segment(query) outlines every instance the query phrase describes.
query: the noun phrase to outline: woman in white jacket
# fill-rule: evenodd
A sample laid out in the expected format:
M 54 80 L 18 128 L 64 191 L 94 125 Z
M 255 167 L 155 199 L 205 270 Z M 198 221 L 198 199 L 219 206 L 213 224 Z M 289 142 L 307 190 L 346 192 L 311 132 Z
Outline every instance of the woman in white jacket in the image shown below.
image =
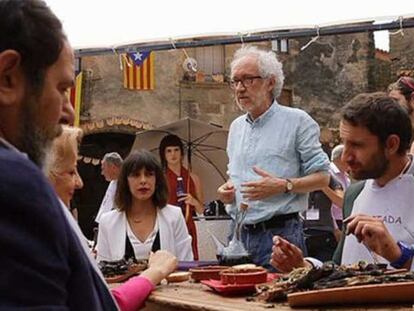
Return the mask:
M 168 193 L 168 187 L 161 167 L 154 155 L 148 151 L 142 150 L 130 154 L 123 163 L 118 183 L 115 199 L 116 210 L 106 213 L 100 220 L 97 247 L 97 260 L 113 261 L 125 258 L 148 259 L 150 253 L 160 249 L 169 251 L 182 261 L 193 261 L 193 255 L 191 245 L 191 237 L 188 232 L 184 218 L 179 207 L 167 205 Z

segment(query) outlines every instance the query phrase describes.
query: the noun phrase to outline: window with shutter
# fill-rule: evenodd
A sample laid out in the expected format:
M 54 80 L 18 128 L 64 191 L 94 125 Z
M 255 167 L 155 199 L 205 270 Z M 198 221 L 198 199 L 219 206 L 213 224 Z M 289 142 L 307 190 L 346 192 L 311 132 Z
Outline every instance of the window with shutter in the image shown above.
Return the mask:
M 195 49 L 196 54 L 196 58 L 198 65 L 198 70 L 203 72 L 205 75 L 224 74 L 224 46 L 209 46 L 207 47 L 201 47 Z

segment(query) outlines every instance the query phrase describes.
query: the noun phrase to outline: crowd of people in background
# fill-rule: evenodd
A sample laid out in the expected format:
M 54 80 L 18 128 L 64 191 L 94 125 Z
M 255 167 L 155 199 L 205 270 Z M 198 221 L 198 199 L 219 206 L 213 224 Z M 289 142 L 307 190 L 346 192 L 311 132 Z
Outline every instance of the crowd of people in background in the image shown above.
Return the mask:
M 167 135 L 160 141 L 159 156 L 145 150 L 130 153 L 124 160 L 116 151 L 104 155 L 102 162 L 102 173 L 109 184 L 96 217 L 98 228 L 96 251 L 92 252 L 76 221 L 77 213 L 70 205 L 74 192 L 84 186 L 77 169 L 78 148 L 83 135 L 81 130 L 68 125 L 73 123 L 74 113 L 67 96 L 67 90 L 74 85 L 74 55 L 59 20 L 41 0 L 1 0 L 0 5 L 0 170 L 0 205 L 3 209 L 0 219 L 0 306 L 10 309 L 24 308 L 110 310 L 133 310 L 142 306 L 146 298 L 159 282 L 177 268 L 177 261 L 199 260 L 198 237 L 193 217 L 203 214 L 205 204 L 202 183 L 199 176 L 183 165 L 185 146 L 177 135 Z M 231 123 L 228 139 L 228 180 L 216 191 L 232 220 L 232 229 L 241 205 L 248 205 L 241 229 L 241 239 L 253 262 L 272 271 L 288 272 L 295 268 L 320 266 L 322 261 L 333 260 L 339 264 L 351 264 L 361 259 L 371 263 L 379 260 L 395 268 L 414 269 L 414 214 L 411 210 L 414 199 L 414 173 L 412 135 L 414 116 L 414 80 L 404 76 L 390 86 L 387 93 L 359 94 L 343 107 L 339 127 L 342 144 L 333 148 L 330 159 L 321 147 L 319 125 L 303 110 L 280 105 L 277 100 L 283 86 L 284 76 L 281 64 L 274 53 L 249 46 L 244 46 L 235 53 L 231 64 L 230 83 L 237 104 L 244 113 Z M 148 261 L 148 269 L 115 289 L 109 290 L 96 262 L 131 259 Z

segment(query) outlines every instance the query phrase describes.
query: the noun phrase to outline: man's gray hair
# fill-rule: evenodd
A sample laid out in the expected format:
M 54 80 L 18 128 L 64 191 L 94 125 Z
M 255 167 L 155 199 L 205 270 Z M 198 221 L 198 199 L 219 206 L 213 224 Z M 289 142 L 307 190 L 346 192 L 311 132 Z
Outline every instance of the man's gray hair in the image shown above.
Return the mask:
M 275 85 L 273 91 L 272 91 L 274 98 L 278 97 L 282 91 L 284 79 L 284 74 L 282 69 L 282 65 L 277 58 L 276 54 L 272 51 L 267 51 L 259 49 L 255 46 L 245 46 L 236 51 L 234 55 L 234 58 L 231 64 L 231 75 L 233 74 L 233 70 L 240 60 L 242 58 L 246 56 L 253 56 L 257 58 L 258 62 L 258 67 L 259 73 L 262 78 L 269 78 L 273 76 L 275 80 Z
M 121 167 L 123 162 L 123 160 L 119 153 L 115 152 L 110 152 L 112 153 L 106 153 L 103 158 L 102 162 L 104 162 L 112 164 L 118 167 Z
M 332 151 L 331 154 L 331 161 L 335 161 L 337 159 L 341 157 L 344 149 L 344 145 L 340 144 L 340 145 L 335 146 Z

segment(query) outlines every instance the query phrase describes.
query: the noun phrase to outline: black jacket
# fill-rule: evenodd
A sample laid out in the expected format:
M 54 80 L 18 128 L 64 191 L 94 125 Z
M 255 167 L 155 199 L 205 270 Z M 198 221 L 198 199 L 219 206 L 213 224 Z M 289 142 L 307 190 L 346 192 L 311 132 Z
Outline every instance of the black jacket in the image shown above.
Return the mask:
M 7 310 L 20 308 L 26 310 L 116 310 L 116 306 L 107 287 L 97 273 L 86 255 L 78 238 L 70 226 L 53 190 L 40 170 L 23 155 L 0 145 L 0 310 Z

